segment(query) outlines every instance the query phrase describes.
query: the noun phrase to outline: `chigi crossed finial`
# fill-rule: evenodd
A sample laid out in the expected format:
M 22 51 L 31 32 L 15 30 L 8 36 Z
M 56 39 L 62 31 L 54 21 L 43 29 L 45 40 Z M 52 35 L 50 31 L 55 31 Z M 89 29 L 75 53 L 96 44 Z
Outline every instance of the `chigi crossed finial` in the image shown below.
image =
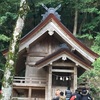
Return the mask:
M 59 20 L 61 20 L 60 17 L 60 15 L 56 12 L 61 6 L 61 4 L 56 7 L 57 8 L 51 8 L 53 7 L 47 8 L 42 2 L 42 5 L 45 9 L 46 10 L 45 14 L 40 15 L 43 16 L 42 21 L 51 13 L 55 15 Z

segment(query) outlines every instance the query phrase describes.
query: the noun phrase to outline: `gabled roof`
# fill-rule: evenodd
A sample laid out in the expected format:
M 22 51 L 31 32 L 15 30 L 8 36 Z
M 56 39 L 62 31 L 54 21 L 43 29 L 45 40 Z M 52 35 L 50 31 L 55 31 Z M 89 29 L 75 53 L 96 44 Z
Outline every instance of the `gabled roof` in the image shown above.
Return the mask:
M 20 51 L 27 47 L 32 43 L 35 41 L 48 31 L 53 30 L 51 31 L 55 31 L 55 34 L 57 34 L 61 37 L 62 37 L 63 40 L 69 44 L 76 50 L 80 53 L 87 59 L 91 62 L 94 62 L 97 57 L 98 59 L 99 55 L 95 53 L 87 47 L 81 42 L 76 38 L 75 38 L 71 32 L 56 18 L 53 14 L 50 14 L 47 18 L 36 27 L 32 30 L 26 35 L 21 39 L 19 51 Z
M 75 38 L 71 32 L 54 16 L 56 15 L 51 14 L 49 15 L 48 16 L 48 17 L 42 22 L 32 30 L 20 40 L 19 52 L 26 48 L 30 47 L 28 46 L 30 45 L 39 38 L 48 32 L 49 34 L 49 31 L 54 31 L 54 34 L 56 34 L 60 36 L 64 41 L 72 46 L 72 48 L 73 48 L 83 56 L 91 62 L 94 62 L 97 57 L 98 59 L 99 55 L 94 52 L 87 47 L 81 42 L 76 38 Z
M 66 48 L 62 48 L 58 50 L 51 54 L 36 62 L 35 66 L 39 68 L 41 68 L 54 62 L 63 57 L 65 57 L 69 59 L 75 63 L 75 64 L 80 66 L 87 70 L 88 70 L 92 68 L 92 66 L 86 62 L 82 59 L 81 59 L 72 52 L 70 52 L 70 50 Z

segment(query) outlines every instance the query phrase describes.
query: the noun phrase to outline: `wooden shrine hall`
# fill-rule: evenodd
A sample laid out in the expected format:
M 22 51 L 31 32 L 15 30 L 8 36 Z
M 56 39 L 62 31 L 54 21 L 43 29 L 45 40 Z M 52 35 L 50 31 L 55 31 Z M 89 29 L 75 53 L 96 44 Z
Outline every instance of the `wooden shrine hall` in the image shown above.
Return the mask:
M 77 88 L 77 78 L 81 75 L 87 70 L 89 70 L 92 68 L 92 64 L 98 57 L 98 55 L 92 51 L 81 42 L 75 37 L 73 35 L 61 22 L 60 15 L 55 11 L 60 8 L 59 7 L 59 6 L 55 8 L 48 8 L 44 6 L 45 10 L 46 8 L 46 13 L 42 15 L 43 17 L 42 21 L 26 35 L 20 40 L 19 53 L 17 63 L 15 67 L 15 77 L 13 83 L 13 90 L 12 99 L 25 100 L 51 100 L 53 96 L 54 97 L 56 88 L 60 90 L 65 91 L 69 86 L 72 92 L 73 91 Z M 8 54 L 6 53 L 8 52 L 3 52 L 4 55 Z

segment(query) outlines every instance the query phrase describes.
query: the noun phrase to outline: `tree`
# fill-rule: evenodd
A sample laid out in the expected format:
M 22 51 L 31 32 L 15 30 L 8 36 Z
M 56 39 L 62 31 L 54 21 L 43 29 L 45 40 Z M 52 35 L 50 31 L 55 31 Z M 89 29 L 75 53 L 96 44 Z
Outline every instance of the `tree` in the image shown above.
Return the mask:
M 100 22 L 99 18 L 100 20 L 100 9 L 99 11 L 100 7 L 100 4 L 99 6 L 100 2 L 99 0 L 80 0 L 78 6 L 79 16 L 79 20 L 78 18 L 79 22 L 79 26 L 78 24 L 79 29 L 79 33 L 82 35 L 83 34 L 89 34 L 93 36 L 94 38 L 100 30 L 99 28 Z
M 13 28 L 15 27 L 15 25 L 18 15 L 17 13 L 19 9 L 20 4 L 19 6 L 19 1 L 17 0 L 0 0 L 0 69 L 4 70 L 5 61 L 6 61 L 4 57 L 1 52 L 2 51 L 7 48 L 8 48 L 11 36 L 11 33 L 13 32 Z M 4 72 L 0 71 L 0 75 L 2 76 L 3 73 Z M 2 77 L 1 76 L 0 79 L 1 80 Z
M 74 28 L 73 28 L 73 35 L 75 36 L 77 32 L 77 23 L 78 23 L 78 9 L 77 6 L 75 7 Z M 76 3 L 78 3 L 78 0 L 76 0 Z M 77 5 L 77 4 L 76 5 Z
M 17 53 L 18 55 L 19 41 L 21 36 L 22 30 L 24 26 L 24 21 L 29 7 L 28 6 L 26 0 L 21 0 L 20 5 L 19 13 L 17 14 L 19 14 L 16 24 L 14 31 L 12 35 L 12 38 L 10 42 L 9 51 L 7 56 L 7 60 L 5 66 L 4 74 L 2 84 L 2 95 L 0 100 L 11 100 L 12 89 L 12 85 L 14 74 L 14 66 L 16 63 Z

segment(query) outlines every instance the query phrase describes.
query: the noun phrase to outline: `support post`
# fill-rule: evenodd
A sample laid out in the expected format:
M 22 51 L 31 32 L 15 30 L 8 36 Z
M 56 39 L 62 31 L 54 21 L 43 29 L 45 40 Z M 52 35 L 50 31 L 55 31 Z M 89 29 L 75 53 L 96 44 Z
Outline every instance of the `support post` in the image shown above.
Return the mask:
M 51 95 L 52 91 L 52 66 L 49 66 L 49 70 L 47 71 L 49 71 L 48 76 L 48 100 L 51 100 L 52 98 L 52 93 Z
M 75 66 L 74 69 L 74 79 L 73 86 L 74 92 L 77 88 L 77 66 Z
M 29 65 L 26 64 L 26 68 L 25 77 L 28 77 L 29 73 Z
M 45 100 L 48 100 L 48 86 L 46 84 L 45 89 Z
M 31 97 L 32 91 L 31 87 L 29 87 L 28 98 L 30 100 L 31 100 Z

